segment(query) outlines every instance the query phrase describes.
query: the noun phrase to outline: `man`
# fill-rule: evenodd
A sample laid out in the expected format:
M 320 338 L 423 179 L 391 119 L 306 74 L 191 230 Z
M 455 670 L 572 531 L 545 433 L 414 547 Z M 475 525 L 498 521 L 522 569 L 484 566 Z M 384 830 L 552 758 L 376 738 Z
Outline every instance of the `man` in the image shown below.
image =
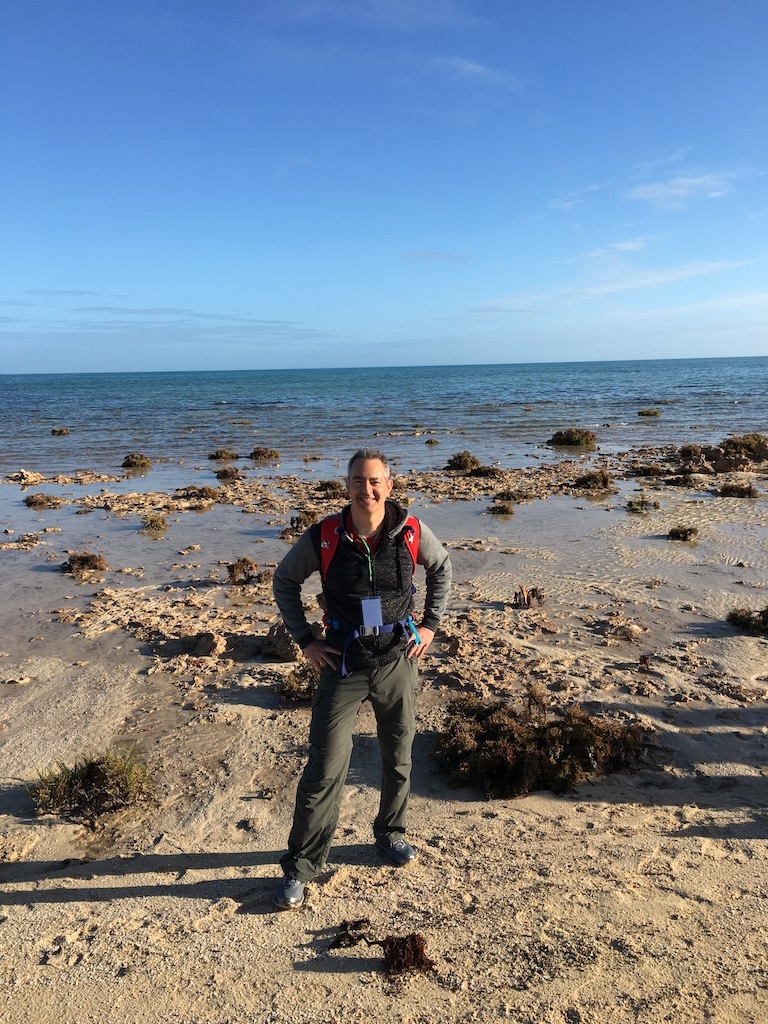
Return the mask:
M 321 673 L 310 719 L 310 755 L 297 791 L 295 811 L 287 852 L 280 861 L 285 875 L 275 894 L 275 904 L 282 909 L 295 909 L 303 903 L 305 886 L 324 865 L 333 840 L 352 749 L 352 730 L 358 709 L 367 698 L 375 711 L 382 764 L 382 780 L 379 810 L 373 826 L 376 848 L 392 865 L 402 867 L 417 855 L 405 838 L 419 661 L 430 647 L 447 603 L 451 577 L 450 557 L 431 531 L 389 498 L 394 484 L 386 457 L 376 449 L 360 449 L 349 460 L 346 483 L 350 504 L 340 513 L 310 527 L 282 560 L 274 576 L 274 594 L 288 631 Z M 302 607 L 301 584 L 319 568 L 322 577 L 325 639 L 315 638 Z M 425 567 L 427 578 L 424 612 L 417 626 L 412 616 L 414 586 L 412 580 L 416 562 Z

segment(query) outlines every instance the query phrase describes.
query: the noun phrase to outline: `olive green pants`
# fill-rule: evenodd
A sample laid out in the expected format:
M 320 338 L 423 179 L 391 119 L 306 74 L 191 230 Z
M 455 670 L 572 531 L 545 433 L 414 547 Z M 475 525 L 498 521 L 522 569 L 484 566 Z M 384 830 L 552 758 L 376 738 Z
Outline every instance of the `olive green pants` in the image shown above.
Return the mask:
M 288 841 L 288 851 L 280 860 L 285 874 L 305 882 L 311 880 L 326 862 L 337 826 L 343 791 L 353 746 L 352 733 L 357 712 L 365 700 L 370 700 L 376 719 L 382 767 L 382 775 L 379 810 L 373 825 L 374 836 L 398 838 L 405 832 L 407 807 L 410 790 L 411 755 L 415 729 L 415 710 L 418 685 L 417 658 L 407 659 L 404 654 L 394 662 L 379 668 L 356 671 L 342 679 L 339 674 L 326 671 L 321 674 L 312 710 L 309 758 L 298 786 L 293 824 Z

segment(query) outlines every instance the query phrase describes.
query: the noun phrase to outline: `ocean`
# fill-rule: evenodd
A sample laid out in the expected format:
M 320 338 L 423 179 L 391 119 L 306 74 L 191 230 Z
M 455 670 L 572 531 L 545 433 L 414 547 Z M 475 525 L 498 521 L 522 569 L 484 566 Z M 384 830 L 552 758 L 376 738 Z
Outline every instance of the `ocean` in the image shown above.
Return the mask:
M 201 468 L 212 451 L 225 447 L 245 456 L 257 445 L 280 451 L 280 472 L 292 472 L 314 460 L 337 468 L 358 445 L 378 445 L 403 469 L 440 469 L 455 451 L 469 450 L 485 463 L 513 467 L 532 457 L 547 457 L 546 441 L 555 430 L 571 426 L 593 429 L 603 452 L 612 453 L 638 447 L 718 442 L 728 435 L 755 431 L 768 434 L 768 357 L 414 367 L 135 373 L 0 375 L 0 476 L 22 468 L 50 474 L 89 470 L 118 473 L 128 452 L 144 452 L 160 471 L 193 463 Z M 55 437 L 51 429 L 67 427 L 69 434 Z M 658 410 L 656 416 L 637 415 L 648 407 Z

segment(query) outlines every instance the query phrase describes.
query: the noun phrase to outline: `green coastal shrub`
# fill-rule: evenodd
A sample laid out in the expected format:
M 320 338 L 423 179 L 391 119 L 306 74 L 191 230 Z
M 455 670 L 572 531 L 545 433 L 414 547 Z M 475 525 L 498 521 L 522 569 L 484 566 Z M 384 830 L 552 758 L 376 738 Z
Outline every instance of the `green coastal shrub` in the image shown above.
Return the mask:
M 765 609 L 759 610 L 752 610 L 745 608 L 737 608 L 728 613 L 727 618 L 728 623 L 740 629 L 753 635 L 768 636 L 768 605 Z
M 134 747 L 122 752 L 109 750 L 94 756 L 86 756 L 70 767 L 59 760 L 56 768 L 41 774 L 28 790 L 33 800 L 38 815 L 53 814 L 82 821 L 94 829 L 98 818 L 103 815 L 147 802 L 154 794 L 153 774 L 148 765 L 138 757 Z

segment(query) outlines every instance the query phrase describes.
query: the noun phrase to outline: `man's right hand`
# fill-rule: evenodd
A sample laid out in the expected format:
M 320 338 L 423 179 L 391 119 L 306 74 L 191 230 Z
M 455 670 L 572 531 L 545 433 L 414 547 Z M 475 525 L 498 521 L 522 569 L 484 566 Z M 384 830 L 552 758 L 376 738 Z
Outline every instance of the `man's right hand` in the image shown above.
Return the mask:
M 341 651 L 326 644 L 324 640 L 320 639 L 316 639 L 303 648 L 303 653 L 307 659 L 311 661 L 320 671 L 325 664 L 334 670 L 337 670 L 339 666 L 333 655 L 340 656 Z

